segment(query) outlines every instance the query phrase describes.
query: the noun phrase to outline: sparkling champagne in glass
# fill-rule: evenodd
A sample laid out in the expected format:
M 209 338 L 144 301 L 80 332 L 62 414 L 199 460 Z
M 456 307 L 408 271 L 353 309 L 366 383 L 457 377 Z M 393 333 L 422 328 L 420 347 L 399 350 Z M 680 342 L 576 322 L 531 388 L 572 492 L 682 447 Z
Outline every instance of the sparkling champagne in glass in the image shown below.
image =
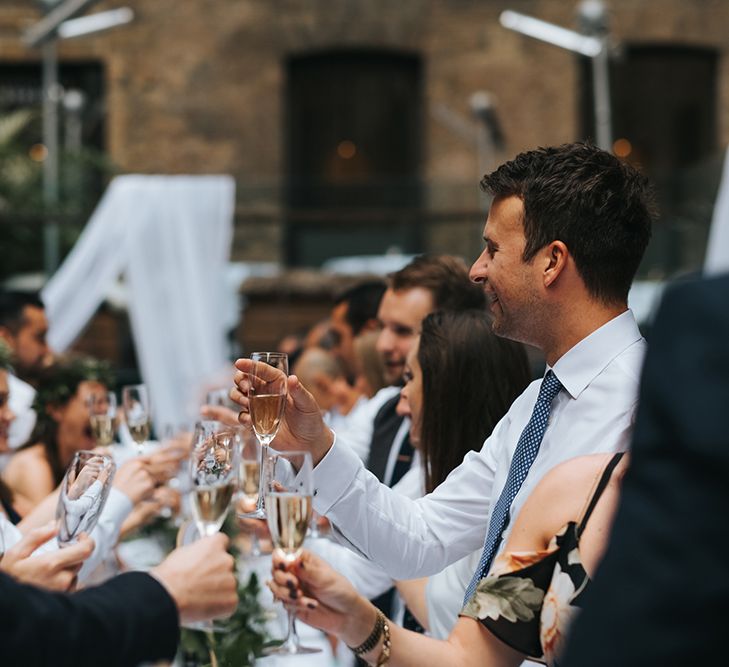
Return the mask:
M 132 438 L 137 445 L 138 453 L 140 455 L 144 454 L 145 444 L 150 438 L 151 419 L 150 404 L 146 385 L 140 384 L 138 385 L 132 385 L 123 387 L 122 394 L 122 399 L 125 415 L 127 427 Z
M 249 405 L 252 427 L 262 449 L 262 461 L 267 457 L 269 445 L 275 437 L 282 421 L 287 398 L 288 357 L 285 353 L 271 352 L 257 352 L 251 354 L 253 365 L 249 378 Z M 263 480 L 261 480 L 256 508 L 253 512 L 240 514 L 246 518 L 265 518 Z
M 231 428 L 222 432 L 214 433 L 203 433 L 199 442 L 195 443 L 191 458 L 192 492 L 191 490 L 192 513 L 201 536 L 213 535 L 220 529 L 228 512 L 233 497 L 238 487 L 240 464 L 241 438 L 238 429 Z
M 95 393 L 89 396 L 87 404 L 89 410 L 91 430 L 96 442 L 97 446 L 104 447 L 108 446 L 113 443 L 116 426 L 116 418 L 117 408 L 116 397 L 113 392 L 106 392 L 102 393 Z
M 265 462 L 266 513 L 269 529 L 274 546 L 282 551 L 287 562 L 292 565 L 299 557 L 307 532 L 312 513 L 313 481 L 312 459 L 310 453 L 301 451 L 281 452 L 270 450 Z M 281 645 L 264 651 L 265 654 L 292 655 L 315 653 L 321 649 L 301 646 L 295 627 L 296 611 L 288 609 L 288 632 Z
M 84 450 L 76 452 L 62 480 L 56 514 L 59 521 L 58 544 L 62 547 L 75 543 L 82 532 L 89 533 L 93 530 L 103 509 L 110 490 L 115 470 L 115 465 L 112 457 L 91 451 Z

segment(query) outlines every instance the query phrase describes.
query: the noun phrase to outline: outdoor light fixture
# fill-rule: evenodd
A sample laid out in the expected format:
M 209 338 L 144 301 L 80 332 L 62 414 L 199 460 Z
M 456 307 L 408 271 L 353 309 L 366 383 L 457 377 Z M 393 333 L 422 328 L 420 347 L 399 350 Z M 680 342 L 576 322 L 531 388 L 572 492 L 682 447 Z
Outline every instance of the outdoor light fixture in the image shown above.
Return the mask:
M 501 12 L 500 22 L 503 27 L 536 39 L 549 43 L 573 52 L 592 58 L 598 55 L 602 49 L 602 41 L 595 37 L 585 35 L 542 20 L 509 10 Z
M 134 17 L 132 10 L 126 7 L 107 11 L 84 17 L 79 16 L 100 0 L 38 0 L 46 13 L 39 21 L 24 32 L 22 39 L 27 48 L 41 48 L 43 67 L 42 83 L 43 89 L 43 142 L 46 152 L 43 162 L 43 195 L 46 206 L 51 210 L 58 203 L 59 187 L 58 106 L 63 97 L 63 91 L 58 81 L 57 41 L 84 36 L 130 23 Z M 44 227 L 44 270 L 49 277 L 60 263 L 60 229 L 57 221 L 48 218 Z
M 40 21 L 29 28 L 23 36 L 23 41 L 26 46 L 33 48 L 40 46 L 46 41 L 50 39 L 55 39 L 58 28 L 64 22 L 76 16 L 100 0 L 65 0 L 65 2 L 58 4 L 45 16 Z
M 584 0 L 578 6 L 578 18 L 584 32 L 574 31 L 542 20 L 509 10 L 502 11 L 499 19 L 502 26 L 519 33 L 551 44 L 591 59 L 593 74 L 593 92 L 595 119 L 596 141 L 599 147 L 605 150 L 612 150 L 612 136 L 610 98 L 607 14 L 603 0 Z
M 130 23 L 134 18 L 134 12 L 128 7 L 124 7 L 116 9 L 97 13 L 65 21 L 58 26 L 58 36 L 62 39 L 67 39 L 85 36 L 110 29 Z

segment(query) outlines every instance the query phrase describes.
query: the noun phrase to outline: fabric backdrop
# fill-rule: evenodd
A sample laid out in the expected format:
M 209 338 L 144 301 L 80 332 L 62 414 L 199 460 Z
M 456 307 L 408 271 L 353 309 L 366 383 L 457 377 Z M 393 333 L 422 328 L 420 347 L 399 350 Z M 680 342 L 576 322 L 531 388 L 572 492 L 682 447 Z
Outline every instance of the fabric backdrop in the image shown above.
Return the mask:
M 133 337 L 142 376 L 148 386 L 158 433 L 163 425 L 177 425 L 195 418 L 200 387 L 229 362 L 226 355 L 226 329 L 238 314 L 229 312 L 237 302 L 226 293 L 225 274 L 232 237 L 235 190 L 234 180 L 228 176 L 160 176 L 126 175 L 114 179 L 66 260 L 41 291 L 50 323 L 48 339 L 52 348 L 59 353 L 67 349 L 85 327 L 121 273 L 128 284 L 128 305 Z

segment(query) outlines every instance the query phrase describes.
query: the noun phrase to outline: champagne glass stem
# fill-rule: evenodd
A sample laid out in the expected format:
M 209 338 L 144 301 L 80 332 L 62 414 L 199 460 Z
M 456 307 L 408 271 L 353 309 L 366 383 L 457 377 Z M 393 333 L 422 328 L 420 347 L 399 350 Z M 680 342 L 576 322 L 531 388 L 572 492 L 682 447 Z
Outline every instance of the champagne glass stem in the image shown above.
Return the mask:
M 261 517 L 265 518 L 265 503 L 264 499 L 265 489 L 265 481 L 264 467 L 269 455 L 269 443 L 261 440 L 261 459 L 259 469 L 259 489 L 256 507 L 256 513 Z
M 288 629 L 287 634 L 280 648 L 284 651 L 293 654 L 299 653 L 300 643 L 295 624 L 296 616 L 296 610 L 287 609 L 288 621 Z

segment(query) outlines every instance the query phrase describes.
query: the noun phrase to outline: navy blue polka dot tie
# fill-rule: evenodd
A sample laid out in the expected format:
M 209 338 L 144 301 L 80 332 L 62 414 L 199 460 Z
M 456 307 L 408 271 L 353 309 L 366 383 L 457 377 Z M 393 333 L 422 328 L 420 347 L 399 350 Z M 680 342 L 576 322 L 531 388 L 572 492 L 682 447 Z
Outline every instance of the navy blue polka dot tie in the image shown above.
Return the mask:
M 522 485 L 537 454 L 546 429 L 553 400 L 562 388 L 562 384 L 550 369 L 543 379 L 535 406 L 530 419 L 520 437 L 510 467 L 506 482 L 492 513 L 482 554 L 478 567 L 466 591 L 464 605 L 468 602 L 482 577 L 489 569 L 500 542 L 502 534 L 508 523 L 510 506 Z

